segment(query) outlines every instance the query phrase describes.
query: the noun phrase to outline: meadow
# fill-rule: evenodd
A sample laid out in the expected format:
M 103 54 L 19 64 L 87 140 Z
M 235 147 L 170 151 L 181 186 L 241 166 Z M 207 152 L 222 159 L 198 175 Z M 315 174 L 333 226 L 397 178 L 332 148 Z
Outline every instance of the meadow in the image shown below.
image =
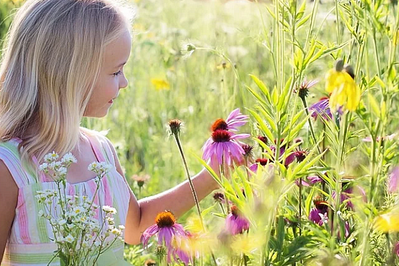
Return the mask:
M 190 258 L 190 265 L 399 265 L 398 151 L 398 79 L 399 7 L 395 0 L 303 1 L 219 1 L 137 0 L 137 16 L 132 26 L 133 38 L 132 56 L 124 71 L 130 85 L 123 90 L 105 119 L 85 119 L 82 125 L 107 133 L 107 137 L 114 143 L 129 183 L 139 199 L 165 190 L 185 180 L 185 170 L 174 139 L 168 132 L 168 123 L 172 118 L 183 121 L 180 138 L 192 176 L 204 167 L 201 148 L 212 133 L 211 125 L 217 119 L 226 117 L 236 108 L 249 117 L 246 125 L 240 128 L 239 132 L 252 134 L 242 142 L 252 147 L 252 152 L 245 157 L 246 165 L 236 166 L 229 178 L 214 176 L 221 185 L 222 200 L 218 202 L 211 195 L 201 202 L 203 228 L 195 208 L 177 220 L 194 236 L 189 240 L 174 240 L 174 245 Z M 125 246 L 126 259 L 134 265 L 184 265 L 178 254 L 167 261 L 168 247 L 158 246 L 154 236 L 146 248 L 140 246 Z M 226 220 L 234 204 L 236 210 L 232 215 L 247 220 L 247 226 L 234 233 L 226 232 Z M 328 103 L 322 108 L 312 106 L 323 98 Z M 257 165 L 257 170 L 247 170 L 251 163 Z

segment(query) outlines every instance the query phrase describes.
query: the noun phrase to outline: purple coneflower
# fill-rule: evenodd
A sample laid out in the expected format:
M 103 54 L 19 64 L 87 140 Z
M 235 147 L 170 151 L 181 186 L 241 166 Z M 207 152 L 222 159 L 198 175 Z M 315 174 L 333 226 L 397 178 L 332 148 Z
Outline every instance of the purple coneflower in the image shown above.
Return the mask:
M 211 127 L 212 131 L 221 130 L 239 131 L 238 130 L 238 128 L 246 124 L 248 120 L 248 116 L 246 115 L 241 114 L 239 107 L 231 112 L 226 120 L 220 118 L 215 121 Z
M 302 186 L 304 186 L 308 187 L 316 183 L 324 181 L 319 177 L 317 176 L 309 176 L 305 178 L 308 180 L 302 180 Z M 296 182 L 297 185 L 299 185 L 299 179 L 297 179 Z
M 226 230 L 232 235 L 237 235 L 249 230 L 249 221 L 244 217 L 240 214 L 238 209 L 235 205 L 231 207 L 231 212 L 226 218 L 225 227 L 226 225 Z
M 172 247 L 171 243 L 173 235 L 185 236 L 185 231 L 182 225 L 178 224 L 173 214 L 169 211 L 165 211 L 158 214 L 155 220 L 155 224 L 147 228 L 143 233 L 141 237 L 141 241 L 144 247 L 148 245 L 149 238 L 157 234 L 158 236 L 158 245 L 162 246 L 164 243 L 166 247 L 170 248 Z
M 388 185 L 388 192 L 390 193 L 394 193 L 398 191 L 399 179 L 399 167 L 395 167 L 392 171 L 389 176 Z
M 255 173 L 257 172 L 259 165 L 266 166 L 268 162 L 268 159 L 264 158 L 258 158 L 255 162 L 255 164 L 253 164 L 249 167 L 249 171 L 250 170 Z
M 243 158 L 244 151 L 241 145 L 241 143 L 237 141 L 238 139 L 247 138 L 251 135 L 247 134 L 233 134 L 226 130 L 218 129 L 212 133 L 212 137 L 207 140 L 203 147 L 203 159 L 206 160 L 210 159 L 216 156 L 217 160 L 220 165 L 224 163 L 228 165 L 232 164 L 234 160 L 241 164 Z
M 226 120 L 227 125 L 227 129 L 233 131 L 237 131 L 239 127 L 243 126 L 244 125 L 248 122 L 248 116 L 241 113 L 239 107 L 231 112 Z
M 183 251 L 171 243 L 177 237 L 186 237 L 186 233 L 182 225 L 178 224 L 173 214 L 169 211 L 165 211 L 158 214 L 155 220 L 156 224 L 149 227 L 144 231 L 141 237 L 141 241 L 144 247 L 146 247 L 151 236 L 158 235 L 158 246 L 166 246 L 167 250 L 167 258 L 168 264 L 173 258 L 177 263 L 179 259 L 186 264 L 188 264 L 191 258 Z
M 332 117 L 332 114 L 329 105 L 329 98 L 327 97 L 322 97 L 320 100 L 309 107 L 309 111 L 311 112 L 311 116 L 315 119 L 319 116 L 326 120 L 330 119 L 331 121 Z
M 327 202 L 323 201 L 315 200 L 314 203 L 316 207 L 316 208 L 311 209 L 310 213 L 309 214 L 309 219 L 315 223 L 321 226 L 328 221 L 328 207 Z

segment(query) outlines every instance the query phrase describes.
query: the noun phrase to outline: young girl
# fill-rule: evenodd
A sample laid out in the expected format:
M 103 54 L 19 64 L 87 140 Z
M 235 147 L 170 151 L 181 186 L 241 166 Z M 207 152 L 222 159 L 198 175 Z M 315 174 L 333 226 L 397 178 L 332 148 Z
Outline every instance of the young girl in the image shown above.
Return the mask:
M 128 17 L 114 0 L 29 0 L 18 10 L 10 30 L 0 69 L 0 211 L 0 265 L 47 265 L 56 250 L 56 244 L 50 241 L 51 226 L 38 216 L 38 205 L 35 195 L 38 190 L 55 189 L 55 184 L 39 171 L 38 167 L 46 154 L 55 151 L 61 155 L 71 151 L 78 161 L 70 166 L 67 176 L 66 193 L 72 195 L 76 192 L 93 195 L 93 175 L 87 168 L 92 161 L 104 161 L 114 165 L 113 169 L 102 179 L 96 203 L 116 207 L 119 223 L 125 225 L 125 243 L 138 244 L 142 232 L 153 223 L 157 213 L 169 209 L 178 217 L 194 205 L 189 186 L 187 182 L 158 195 L 138 201 L 128 186 L 112 144 L 104 137 L 92 131 L 79 127 L 82 117 L 104 117 L 117 98 L 120 90 L 128 85 L 123 69 L 129 57 L 131 45 L 130 25 Z M 206 171 L 202 171 L 193 180 L 199 199 L 203 198 L 218 186 Z M 123 245 L 118 245 L 99 257 L 100 265 L 123 265 Z M 55 260 L 51 265 L 60 265 Z

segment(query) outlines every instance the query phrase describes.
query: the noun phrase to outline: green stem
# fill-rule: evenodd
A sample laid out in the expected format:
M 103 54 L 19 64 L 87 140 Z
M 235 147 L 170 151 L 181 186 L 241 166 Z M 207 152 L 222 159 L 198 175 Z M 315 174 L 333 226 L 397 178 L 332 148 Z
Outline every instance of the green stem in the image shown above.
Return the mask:
M 192 181 L 190 175 L 188 167 L 181 144 L 179 139 L 178 134 L 173 134 L 180 153 L 183 163 L 188 181 L 193 197 L 197 210 L 203 230 L 205 231 L 204 223 L 202 217 L 198 199 L 197 194 Z

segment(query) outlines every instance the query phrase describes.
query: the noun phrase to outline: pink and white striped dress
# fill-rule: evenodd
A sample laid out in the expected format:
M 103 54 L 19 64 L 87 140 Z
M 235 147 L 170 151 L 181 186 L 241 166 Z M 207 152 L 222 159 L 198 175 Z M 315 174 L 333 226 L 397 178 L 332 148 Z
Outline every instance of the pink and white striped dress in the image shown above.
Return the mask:
M 47 220 L 38 216 L 39 211 L 43 209 L 43 205 L 38 203 L 35 197 L 37 190 L 53 189 L 57 189 L 57 185 L 42 174 L 37 174 L 33 168 L 22 164 L 18 147 L 20 140 L 15 139 L 6 142 L 0 143 L 0 158 L 8 168 L 16 183 L 19 189 L 18 201 L 15 216 L 6 248 L 2 264 L 0 265 L 13 265 L 17 266 L 28 265 L 42 266 L 47 265 L 52 258 L 57 247 L 50 239 L 53 235 L 51 227 Z M 86 135 L 99 162 L 107 162 L 113 166 L 107 175 L 102 178 L 97 196 L 94 203 L 100 206 L 111 206 L 117 209 L 117 214 L 114 216 L 116 225 L 125 225 L 130 196 L 130 191 L 124 178 L 116 171 L 113 153 L 106 138 L 97 133 L 91 133 Z M 131 265 L 124 261 L 123 256 L 124 244 L 120 241 L 116 241 L 114 245 L 106 252 L 100 256 L 96 265 L 100 266 L 123 265 Z M 69 195 L 77 194 L 81 196 L 86 195 L 92 199 L 96 189 L 96 185 L 93 179 L 87 181 L 73 184 L 67 183 L 66 192 Z M 49 265 L 60 265 L 60 261 L 56 259 Z

